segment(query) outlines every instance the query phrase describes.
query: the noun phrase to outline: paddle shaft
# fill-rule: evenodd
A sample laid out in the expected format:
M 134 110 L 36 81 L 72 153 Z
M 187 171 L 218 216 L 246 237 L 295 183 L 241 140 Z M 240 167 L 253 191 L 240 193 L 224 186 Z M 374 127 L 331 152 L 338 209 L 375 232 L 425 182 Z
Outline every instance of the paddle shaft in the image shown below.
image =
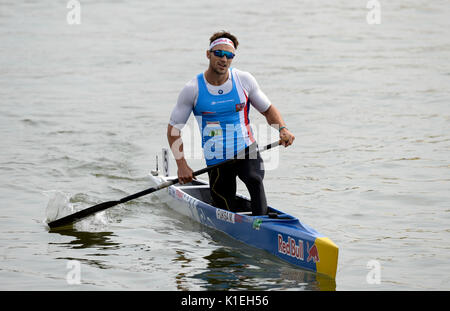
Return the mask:
M 143 196 L 170 186 L 179 182 L 177 177 L 176 179 L 172 179 L 162 183 L 157 186 L 149 188 L 140 192 L 128 196 L 116 201 L 112 201 L 104 202 L 69 215 L 48 223 L 48 226 L 51 228 L 59 227 L 71 224 L 86 217 L 114 206 L 125 203 L 129 201 Z M 214 165 L 212 165 L 204 168 L 197 171 L 193 172 L 193 176 L 197 176 L 203 174 L 221 166 L 235 161 L 239 159 L 231 159 Z M 271 149 L 279 145 L 280 141 L 276 141 L 259 149 L 260 152 Z

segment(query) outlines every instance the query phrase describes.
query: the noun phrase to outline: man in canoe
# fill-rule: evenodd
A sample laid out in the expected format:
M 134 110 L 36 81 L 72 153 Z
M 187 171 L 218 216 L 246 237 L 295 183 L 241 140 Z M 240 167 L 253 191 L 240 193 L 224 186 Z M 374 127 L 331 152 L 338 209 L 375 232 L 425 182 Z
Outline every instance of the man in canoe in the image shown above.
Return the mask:
M 216 164 L 234 158 L 239 160 L 218 167 L 209 172 L 210 190 L 215 206 L 230 211 L 236 211 L 236 177 L 240 178 L 248 189 L 251 199 L 252 215 L 264 215 L 268 213 L 266 197 L 263 184 L 264 172 L 263 162 L 257 149 L 257 145 L 251 129 L 248 116 L 251 104 L 257 111 L 264 115 L 269 125 L 279 130 L 281 144 L 286 147 L 292 144 L 295 138 L 286 126 L 278 109 L 274 106 L 260 89 L 256 80 L 250 73 L 238 70 L 230 67 L 239 43 L 236 37 L 228 32 L 222 31 L 212 35 L 206 55 L 209 60 L 209 67 L 205 72 L 199 74 L 186 84 L 179 95 L 177 102 L 171 114 L 167 133 L 168 141 L 177 163 L 179 181 L 183 184 L 193 180 L 193 171 L 188 165 L 183 153 L 183 144 L 181 138 L 181 131 L 193 111 L 201 131 L 203 152 L 208 166 Z

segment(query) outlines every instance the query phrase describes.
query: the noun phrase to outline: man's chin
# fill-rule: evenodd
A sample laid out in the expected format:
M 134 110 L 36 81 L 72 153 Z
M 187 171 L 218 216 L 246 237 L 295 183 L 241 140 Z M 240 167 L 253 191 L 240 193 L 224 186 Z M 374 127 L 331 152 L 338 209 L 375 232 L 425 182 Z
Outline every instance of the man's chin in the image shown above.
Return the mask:
M 225 67 L 218 67 L 214 68 L 214 70 L 217 74 L 222 75 L 227 73 L 228 69 L 227 67 L 223 68 Z

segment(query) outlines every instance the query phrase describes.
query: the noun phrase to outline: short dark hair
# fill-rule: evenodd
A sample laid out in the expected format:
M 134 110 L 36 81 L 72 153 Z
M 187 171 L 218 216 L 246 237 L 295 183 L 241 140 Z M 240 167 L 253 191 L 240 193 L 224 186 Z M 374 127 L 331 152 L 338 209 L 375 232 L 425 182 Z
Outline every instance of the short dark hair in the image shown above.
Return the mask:
M 219 38 L 225 38 L 230 39 L 233 43 L 236 50 L 239 44 L 239 43 L 236 37 L 232 34 L 226 31 L 222 30 L 222 31 L 214 33 L 210 38 L 210 44 L 214 41 Z

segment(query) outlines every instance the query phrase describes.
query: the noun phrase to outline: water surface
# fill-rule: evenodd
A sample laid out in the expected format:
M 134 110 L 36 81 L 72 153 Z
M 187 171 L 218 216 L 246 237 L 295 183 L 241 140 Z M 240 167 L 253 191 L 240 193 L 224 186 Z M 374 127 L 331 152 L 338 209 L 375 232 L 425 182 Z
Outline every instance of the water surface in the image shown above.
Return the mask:
M 163 1 L 145 2 L 127 0 L 110 2 L 81 0 L 81 25 L 68 25 L 66 2 L 2 1 L 0 6 L 0 195 L 3 203 L 0 214 L 0 290 L 247 290 L 449 290 L 450 154 L 450 36 L 449 7 L 446 1 L 381 2 L 382 19 L 379 25 L 366 24 L 366 1 L 286 1 L 261 4 L 257 1 L 228 1 L 226 5 L 207 1 Z M 86 207 L 135 193 L 148 187 L 147 177 L 162 147 L 167 147 L 166 128 L 170 112 L 183 85 L 207 66 L 205 53 L 211 33 L 225 28 L 236 34 L 241 42 L 233 66 L 253 73 L 263 90 L 282 113 L 296 140 L 292 147 L 263 155 L 268 165 L 265 180 L 268 202 L 294 216 L 332 239 L 340 248 L 338 272 L 334 282 L 284 264 L 267 254 L 241 244 L 217 232 L 205 228 L 171 212 L 164 203 L 151 195 L 107 211 L 99 221 L 90 221 L 71 230 L 51 231 L 43 224 L 48 199 L 46 191 L 56 190 L 67 194 L 76 207 Z M 259 144 L 267 144 L 276 132 L 269 131 L 262 116 L 252 109 L 250 117 L 258 132 Z M 81 285 L 67 283 L 68 261 L 80 261 Z M 380 266 L 380 284 L 367 283 L 368 263 L 374 259 Z M 196 125 L 191 119 L 185 130 L 187 150 L 194 154 L 200 144 L 189 137 Z M 189 159 L 194 170 L 204 167 L 202 158 Z M 241 183 L 240 192 L 247 192 Z

